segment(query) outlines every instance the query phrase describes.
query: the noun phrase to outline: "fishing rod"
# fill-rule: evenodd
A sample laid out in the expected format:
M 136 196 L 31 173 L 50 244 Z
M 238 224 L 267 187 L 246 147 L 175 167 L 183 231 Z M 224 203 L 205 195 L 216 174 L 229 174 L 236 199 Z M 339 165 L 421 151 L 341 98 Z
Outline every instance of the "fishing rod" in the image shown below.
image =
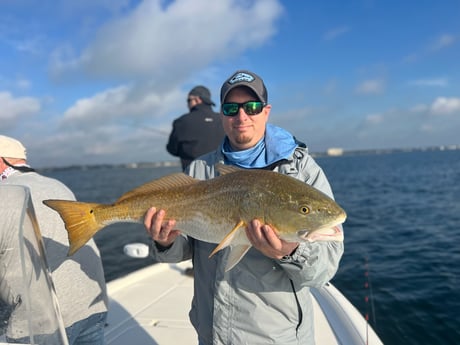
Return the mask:
M 368 345 L 369 335 L 369 322 L 370 318 L 369 313 L 369 308 L 372 315 L 373 327 L 376 331 L 377 325 L 375 314 L 375 308 L 374 303 L 373 292 L 370 278 L 369 261 L 368 257 L 369 256 L 365 255 L 364 260 L 365 261 L 364 266 L 365 270 L 364 274 L 365 278 L 364 287 L 367 293 L 364 298 L 366 306 L 365 316 L 366 322 L 366 345 Z M 369 301 L 370 303 L 370 309 L 369 306 Z

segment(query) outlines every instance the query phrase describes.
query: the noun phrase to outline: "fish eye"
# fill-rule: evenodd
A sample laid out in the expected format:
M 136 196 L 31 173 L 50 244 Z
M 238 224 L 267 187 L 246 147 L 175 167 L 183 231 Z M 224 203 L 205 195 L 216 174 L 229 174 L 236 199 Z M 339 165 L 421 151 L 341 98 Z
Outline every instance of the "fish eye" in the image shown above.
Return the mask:
M 310 209 L 309 207 L 305 205 L 301 205 L 299 209 L 300 213 L 305 214 L 305 215 L 310 213 Z

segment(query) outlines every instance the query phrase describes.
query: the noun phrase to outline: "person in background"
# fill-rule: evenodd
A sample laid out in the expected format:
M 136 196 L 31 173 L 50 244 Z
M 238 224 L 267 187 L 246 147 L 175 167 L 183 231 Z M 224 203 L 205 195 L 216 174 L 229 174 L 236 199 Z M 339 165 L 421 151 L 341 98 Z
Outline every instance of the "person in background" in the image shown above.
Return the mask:
M 59 215 L 41 202 L 46 199 L 58 199 L 75 200 L 75 196 L 70 189 L 57 180 L 43 176 L 34 171 L 27 163 L 26 150 L 20 142 L 10 137 L 0 135 L 0 184 L 5 184 L 26 186 L 30 189 L 31 197 L 44 242 L 48 262 L 55 288 L 68 339 L 70 345 L 105 345 L 104 330 L 107 316 L 108 300 L 103 268 L 99 250 L 92 238 L 82 249 L 70 257 L 67 256 L 68 248 L 68 234 Z M 8 201 L 2 199 L 1 204 Z
M 196 86 L 189 92 L 187 101 L 189 112 L 174 120 L 173 125 L 166 148 L 170 154 L 180 157 L 182 168 L 184 170 L 192 160 L 208 152 L 215 150 L 222 140 L 225 134 L 223 130 L 221 122 L 219 118 L 219 114 L 214 112 L 212 108 L 215 104 L 211 99 L 210 91 L 205 86 Z
M 208 258 L 216 245 L 181 235 L 180 230 L 175 228 L 175 220 L 164 221 L 165 211 L 151 206 L 143 221 L 148 233 L 154 241 L 152 248 L 153 256 L 158 262 L 177 262 L 192 258 L 195 273 L 193 302 L 189 316 L 197 332 L 200 345 L 235 344 L 281 344 L 285 345 L 314 344 L 313 310 L 309 292 L 310 287 L 322 287 L 335 275 L 344 250 L 343 242 L 328 241 L 308 242 L 287 242 L 279 238 L 271 227 L 255 219 L 247 226 L 246 235 L 253 246 L 239 263 L 230 271 L 224 272 L 229 253 L 229 247 Z M 223 84 L 221 90 L 221 119 L 226 135 L 225 139 L 218 149 L 193 161 L 186 170 L 187 174 L 200 180 L 211 179 L 218 174 L 214 166 L 218 162 L 246 169 L 254 168 L 271 170 L 297 178 L 333 197 L 329 183 L 323 171 L 309 154 L 305 144 L 298 141 L 287 131 L 268 123 L 271 107 L 268 103 L 267 90 L 263 80 L 253 72 L 242 70 L 234 73 Z M 343 231 L 341 225 L 337 230 Z

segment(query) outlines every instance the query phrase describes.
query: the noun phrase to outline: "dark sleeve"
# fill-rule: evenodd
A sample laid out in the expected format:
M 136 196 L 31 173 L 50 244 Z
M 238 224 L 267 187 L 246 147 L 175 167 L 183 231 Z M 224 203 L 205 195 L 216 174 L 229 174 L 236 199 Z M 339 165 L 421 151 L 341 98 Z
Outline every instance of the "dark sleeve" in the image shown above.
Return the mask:
M 176 131 L 177 126 L 177 122 L 175 120 L 173 123 L 173 128 L 171 133 L 170 134 L 168 142 L 166 146 L 167 151 L 172 155 L 177 156 L 179 155 L 179 142 L 177 136 L 177 129 Z
M 151 253 L 153 258 L 158 262 L 163 262 L 174 263 L 179 262 L 190 259 L 192 256 L 192 248 L 191 244 L 188 239 L 188 237 L 184 235 L 178 236 L 170 247 L 162 247 L 155 243 L 157 242 L 152 241 L 151 249 L 152 249 Z

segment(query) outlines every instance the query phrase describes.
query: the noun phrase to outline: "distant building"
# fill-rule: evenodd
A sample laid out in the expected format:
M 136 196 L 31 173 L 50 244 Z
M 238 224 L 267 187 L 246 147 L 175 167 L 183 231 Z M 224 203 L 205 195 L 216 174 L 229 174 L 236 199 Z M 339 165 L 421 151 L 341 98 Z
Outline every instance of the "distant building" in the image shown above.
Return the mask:
M 330 156 L 339 156 L 343 155 L 344 150 L 341 148 L 329 148 L 327 151 L 327 155 Z

